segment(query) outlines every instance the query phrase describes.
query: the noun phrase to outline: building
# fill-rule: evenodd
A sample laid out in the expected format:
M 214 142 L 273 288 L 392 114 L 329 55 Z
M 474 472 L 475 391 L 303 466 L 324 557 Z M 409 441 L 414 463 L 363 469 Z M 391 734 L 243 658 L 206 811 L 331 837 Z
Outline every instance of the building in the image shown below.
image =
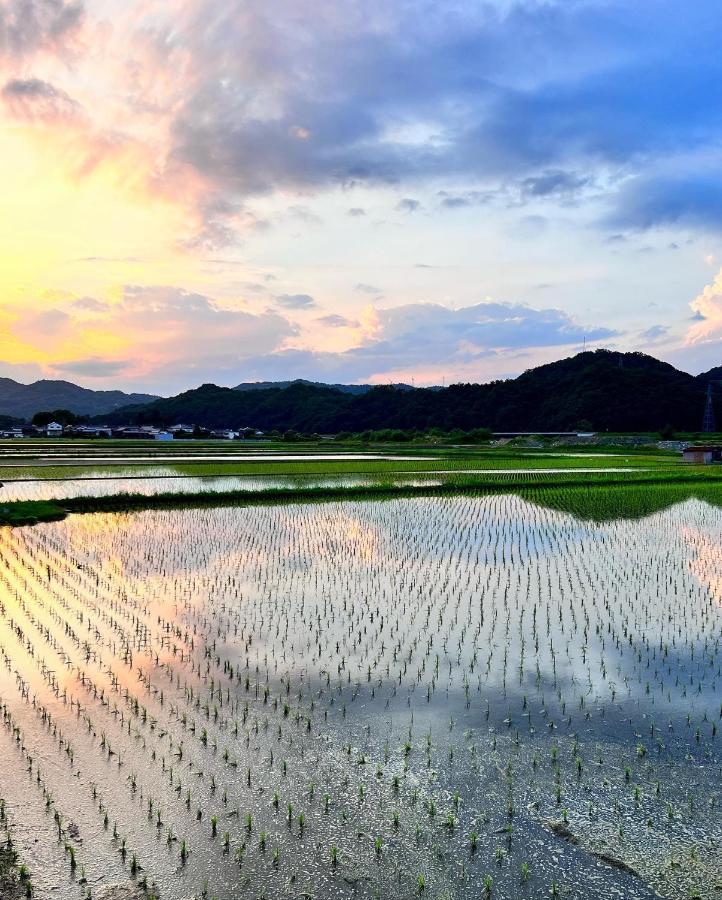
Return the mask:
M 72 428 L 72 434 L 81 437 L 112 437 L 112 431 L 110 427 L 106 426 L 82 425 Z
M 237 434 L 240 439 L 250 439 L 262 437 L 264 436 L 264 432 L 260 430 L 250 427 L 243 427 L 238 430 Z
M 195 426 L 191 425 L 179 423 L 171 426 L 166 430 L 175 436 L 180 437 L 192 437 L 194 434 Z
M 125 426 L 113 430 L 112 435 L 114 438 L 135 439 L 143 439 L 167 441 L 173 440 L 173 434 L 168 431 L 163 430 L 150 426 Z
M 211 431 L 211 438 L 216 439 L 230 440 L 234 440 L 238 435 L 235 431 L 228 429 L 219 429 Z
M 50 422 L 46 427 L 46 435 L 49 437 L 55 437 L 63 435 L 63 426 L 56 422 Z
M 591 431 L 546 431 L 501 431 L 492 433 L 493 439 L 511 439 L 519 437 L 540 438 L 592 438 L 596 436 L 597 432 Z
M 710 445 L 701 445 L 699 446 L 691 446 L 685 447 L 682 451 L 682 456 L 683 462 L 700 465 L 704 465 L 722 462 L 722 447 Z

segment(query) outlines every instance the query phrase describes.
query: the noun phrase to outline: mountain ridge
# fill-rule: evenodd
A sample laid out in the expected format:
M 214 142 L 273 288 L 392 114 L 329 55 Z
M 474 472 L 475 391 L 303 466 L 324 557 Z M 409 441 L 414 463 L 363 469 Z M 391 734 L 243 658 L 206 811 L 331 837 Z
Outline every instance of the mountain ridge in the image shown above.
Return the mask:
M 370 384 L 360 384 L 326 383 L 299 378 L 290 380 L 274 381 L 246 382 L 236 385 L 233 389 L 239 391 L 264 390 L 277 388 L 284 389 L 294 384 L 303 384 L 315 387 L 330 388 L 342 392 L 356 395 L 366 393 L 377 385 Z M 414 390 L 413 386 L 403 383 L 393 383 L 389 385 L 399 390 Z
M 599 350 L 584 352 L 525 371 L 516 378 L 480 384 L 457 384 L 444 388 L 414 388 L 402 390 L 391 386 L 375 386 L 361 393 L 342 392 L 335 387 L 297 380 L 284 387 L 273 386 L 242 390 L 208 384 L 151 403 L 124 407 L 110 414 L 111 424 L 171 424 L 182 421 L 211 427 L 226 426 L 328 433 L 385 429 L 471 429 L 483 426 L 494 430 L 535 431 L 567 430 L 658 431 L 667 427 L 692 431 L 701 429 L 707 384 L 713 385 L 713 400 L 722 413 L 722 385 L 716 381 L 717 368 L 696 377 L 643 353 Z
M 586 429 L 620 431 L 655 431 L 667 427 L 694 431 L 701 428 L 707 385 L 712 384 L 713 402 L 719 409 L 718 421 L 722 424 L 722 364 L 696 377 L 641 352 L 587 351 L 530 369 L 515 378 L 481 384 L 461 383 L 442 388 L 416 388 L 405 384 L 373 385 L 324 384 L 303 379 L 273 382 L 245 382 L 229 388 L 208 383 L 166 398 L 148 394 L 117 391 L 95 391 L 66 381 L 43 379 L 26 386 L 9 378 L 0 378 L 0 416 L 28 419 L 40 410 L 65 409 L 113 424 L 171 424 L 182 421 L 211 427 L 226 426 L 328 433 L 384 429 L 443 429 L 487 427 L 496 430 L 540 431 Z
M 0 377 L 0 415 L 26 419 L 31 418 L 36 412 L 44 410 L 67 409 L 76 414 L 94 416 L 109 413 L 123 406 L 131 404 L 148 403 L 158 399 L 157 395 L 141 393 L 127 393 L 117 390 L 98 391 L 81 387 L 69 381 L 61 380 L 42 379 L 26 385 L 7 377 Z

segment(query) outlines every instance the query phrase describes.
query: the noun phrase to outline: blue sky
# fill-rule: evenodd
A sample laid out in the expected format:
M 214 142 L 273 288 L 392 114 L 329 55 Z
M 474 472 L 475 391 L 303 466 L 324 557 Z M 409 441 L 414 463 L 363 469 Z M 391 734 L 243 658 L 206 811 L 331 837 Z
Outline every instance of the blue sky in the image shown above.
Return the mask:
M 13 182 L 1 236 L 5 249 L 0 335 L 0 370 L 17 378 L 65 377 L 91 386 L 173 391 L 210 380 L 225 384 L 260 379 L 303 377 L 332 381 L 413 381 L 424 384 L 505 377 L 589 345 L 644 350 L 695 373 L 722 362 L 722 184 L 720 180 L 722 63 L 719 45 L 722 8 L 713 2 L 449 2 L 240 2 L 220 0 L 0 0 L 0 157 Z

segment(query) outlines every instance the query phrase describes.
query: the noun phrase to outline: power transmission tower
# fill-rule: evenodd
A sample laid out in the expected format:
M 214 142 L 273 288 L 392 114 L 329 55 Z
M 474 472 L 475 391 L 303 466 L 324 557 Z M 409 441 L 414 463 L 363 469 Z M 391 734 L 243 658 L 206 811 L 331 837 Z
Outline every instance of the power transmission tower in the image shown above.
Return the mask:
M 702 431 L 706 433 L 713 432 L 716 430 L 714 412 L 712 401 L 712 386 L 710 382 L 707 387 L 706 401 L 703 420 Z

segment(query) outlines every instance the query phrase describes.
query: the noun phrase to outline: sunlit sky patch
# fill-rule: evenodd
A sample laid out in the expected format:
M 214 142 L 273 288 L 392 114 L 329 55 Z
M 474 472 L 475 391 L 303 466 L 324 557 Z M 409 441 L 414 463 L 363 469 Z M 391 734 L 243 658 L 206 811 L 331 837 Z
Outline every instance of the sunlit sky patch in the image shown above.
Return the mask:
M 0 373 L 26 381 L 41 377 L 66 378 L 89 386 L 172 392 L 207 381 L 232 385 L 242 381 L 302 377 L 330 381 L 412 381 L 425 384 L 504 377 L 587 346 L 645 350 L 695 373 L 722 362 L 722 184 L 720 180 L 722 61 L 717 45 L 722 16 L 719 4 L 604 0 L 492 2 L 337 0 L 289 0 L 281 5 L 243 0 L 0 0 L 0 158 L 4 172 L 0 223 Z

